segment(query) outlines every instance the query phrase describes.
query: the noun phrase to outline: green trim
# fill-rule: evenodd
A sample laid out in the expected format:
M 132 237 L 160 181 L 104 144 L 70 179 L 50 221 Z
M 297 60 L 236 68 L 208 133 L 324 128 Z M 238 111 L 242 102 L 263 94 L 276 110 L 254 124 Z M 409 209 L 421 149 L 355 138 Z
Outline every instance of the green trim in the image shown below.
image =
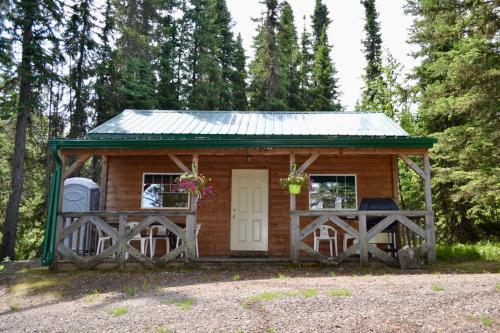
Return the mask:
M 61 184 L 62 161 L 59 155 L 57 146 L 52 144 L 51 150 L 54 155 L 56 164 L 55 169 L 52 175 L 51 184 L 51 188 L 48 206 L 44 237 L 41 254 L 41 262 L 43 266 L 47 266 L 51 264 L 55 257 L 55 249 L 57 218 Z
M 431 148 L 437 139 L 426 137 L 374 137 L 346 136 L 339 137 L 325 136 L 246 136 L 239 135 L 223 136 L 204 136 L 200 135 L 140 136 L 127 137 L 126 135 L 109 135 L 91 139 L 77 140 L 50 140 L 49 143 L 60 148 L 136 148 L 141 149 L 170 147 L 171 148 L 303 148 L 349 147 L 356 148 Z

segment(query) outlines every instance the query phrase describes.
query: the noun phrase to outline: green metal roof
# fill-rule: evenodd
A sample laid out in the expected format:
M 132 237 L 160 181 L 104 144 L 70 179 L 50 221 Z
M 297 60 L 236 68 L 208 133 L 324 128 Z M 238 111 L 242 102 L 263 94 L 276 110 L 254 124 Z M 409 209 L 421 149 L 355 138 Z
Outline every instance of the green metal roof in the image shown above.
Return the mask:
M 263 136 L 267 137 L 304 136 L 379 137 L 409 137 L 408 133 L 383 113 L 359 112 L 304 112 L 252 111 L 177 111 L 155 110 L 126 110 L 88 133 L 91 139 L 108 139 L 181 138 L 186 138 L 195 136 L 200 138 L 245 137 Z

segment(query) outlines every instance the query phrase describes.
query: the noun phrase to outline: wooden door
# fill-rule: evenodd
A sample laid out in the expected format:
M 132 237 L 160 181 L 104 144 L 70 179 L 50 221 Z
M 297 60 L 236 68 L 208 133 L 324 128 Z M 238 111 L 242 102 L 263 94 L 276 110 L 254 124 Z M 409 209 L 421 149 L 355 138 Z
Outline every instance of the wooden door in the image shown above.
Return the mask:
M 268 251 L 268 170 L 233 169 L 232 174 L 231 207 L 231 238 L 230 245 L 231 251 Z

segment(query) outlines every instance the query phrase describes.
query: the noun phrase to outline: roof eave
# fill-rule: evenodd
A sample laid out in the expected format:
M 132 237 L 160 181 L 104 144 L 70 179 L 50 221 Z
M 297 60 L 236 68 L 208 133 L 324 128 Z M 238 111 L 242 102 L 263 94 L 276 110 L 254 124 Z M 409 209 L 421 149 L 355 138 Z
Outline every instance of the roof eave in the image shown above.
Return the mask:
M 431 148 L 437 139 L 426 137 L 365 137 L 361 136 L 351 137 L 311 136 L 263 137 L 256 136 L 244 137 L 238 136 L 213 138 L 204 136 L 182 136 L 184 137 L 154 138 L 112 138 L 107 137 L 78 140 L 56 139 L 49 141 L 49 144 L 62 148 L 132 148 L 139 149 L 162 148 L 298 148 L 302 147 L 307 148 L 323 148 L 334 147 L 357 148 Z

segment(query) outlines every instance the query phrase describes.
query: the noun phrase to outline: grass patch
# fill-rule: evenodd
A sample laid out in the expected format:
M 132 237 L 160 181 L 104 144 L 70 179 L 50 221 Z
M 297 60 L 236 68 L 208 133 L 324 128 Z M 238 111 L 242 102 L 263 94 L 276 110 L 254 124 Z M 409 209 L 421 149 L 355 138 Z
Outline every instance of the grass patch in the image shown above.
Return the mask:
M 15 311 L 19 310 L 20 306 L 18 302 L 16 301 L 12 301 L 8 304 L 11 311 Z
M 8 289 L 10 293 L 21 295 L 26 295 L 30 293 L 35 291 L 39 291 L 54 292 L 53 288 L 61 285 L 61 280 L 53 277 L 31 277 L 29 278 L 23 278 L 9 287 Z
M 152 288 L 151 284 L 148 280 L 144 280 L 143 283 L 143 290 L 146 291 L 150 290 Z
M 307 298 L 314 297 L 318 295 L 318 293 L 316 289 L 306 289 L 302 291 L 301 290 L 302 295 Z
M 445 288 L 443 286 L 439 285 L 435 284 L 437 285 L 433 285 L 432 288 L 432 290 L 436 292 L 440 292 L 445 291 Z
M 485 260 L 500 260 L 500 242 L 481 242 L 469 244 L 460 244 L 460 243 L 449 245 L 438 244 L 436 247 L 436 254 L 438 259 L 450 261 L 461 261 L 476 260 L 480 259 Z
M 98 298 L 100 294 L 96 287 L 85 297 L 87 302 L 89 303 L 93 303 Z
M 120 307 L 112 309 L 108 311 L 108 314 L 114 317 L 123 316 L 121 315 L 127 314 L 129 310 L 127 306 L 122 306 L 124 307 Z
M 136 295 L 137 289 L 135 287 L 129 286 L 124 286 L 123 288 L 123 292 L 129 296 L 132 297 Z
M 5 269 L 5 265 L 0 265 L 0 272 L 4 270 Z
M 335 290 L 331 290 L 329 294 L 332 297 L 347 297 L 352 296 L 352 292 L 350 290 L 346 289 L 333 289 Z
M 488 316 L 484 315 L 483 314 L 480 318 L 481 323 L 485 326 L 491 328 L 492 327 L 494 322 L 492 318 Z
M 332 278 L 335 277 L 336 277 L 336 271 L 330 271 L 330 273 L 329 273 Z
M 175 332 L 167 328 L 159 328 L 154 332 L 159 333 L 172 333 Z
M 286 279 L 287 277 L 286 275 L 282 273 L 278 273 L 277 277 L 275 278 L 282 280 Z
M 498 291 L 500 291 L 500 283 L 496 283 L 495 285 L 495 289 Z
M 255 295 L 248 298 L 246 303 L 251 302 L 255 302 L 259 301 L 263 302 L 267 302 L 282 298 L 289 297 L 300 297 L 300 296 L 308 298 L 310 297 L 314 297 L 318 295 L 317 289 L 303 289 L 305 290 L 291 291 L 266 291 Z
M 235 274 L 234 276 L 233 274 L 232 280 L 235 281 L 240 281 L 241 279 L 241 278 L 240 274 Z
M 193 304 L 193 300 L 191 299 L 183 299 L 181 300 L 171 300 L 166 303 L 169 304 L 173 304 L 177 306 L 182 310 L 185 311 L 189 310 L 192 306 Z

